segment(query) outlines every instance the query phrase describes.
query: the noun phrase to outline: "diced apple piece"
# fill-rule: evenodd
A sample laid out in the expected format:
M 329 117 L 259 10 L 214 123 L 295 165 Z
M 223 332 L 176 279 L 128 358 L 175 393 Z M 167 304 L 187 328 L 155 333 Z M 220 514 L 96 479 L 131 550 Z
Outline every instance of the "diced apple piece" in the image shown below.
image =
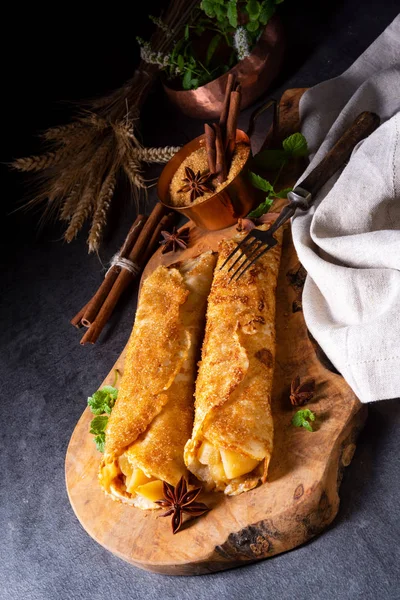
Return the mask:
M 221 460 L 219 452 L 213 445 L 206 441 L 203 441 L 198 451 L 198 458 L 199 462 L 205 465 L 216 464 L 220 462 Z
M 108 488 L 111 483 L 119 474 L 119 470 L 115 460 L 113 462 L 105 464 L 101 472 L 101 477 L 103 484 L 105 488 Z
M 136 493 L 144 497 L 153 502 L 154 502 L 163 498 L 163 483 L 159 479 L 154 481 L 150 482 L 140 486 L 136 489 Z
M 232 451 L 226 450 L 220 450 L 223 465 L 226 475 L 228 479 L 234 479 L 243 475 L 250 472 L 258 465 L 259 461 L 255 459 L 249 458 Z
M 127 478 L 131 476 L 132 474 L 133 468 L 125 454 L 123 454 L 118 458 L 119 466 L 122 472 Z
M 138 487 L 145 485 L 151 482 L 154 478 L 147 477 L 143 471 L 138 468 L 134 468 L 131 476 L 126 478 L 126 488 L 129 493 L 134 493 Z
M 215 464 L 209 465 L 210 474 L 212 478 L 212 479 L 215 483 L 226 482 L 227 480 L 227 476 L 226 476 L 222 462 L 220 461 L 221 462 Z

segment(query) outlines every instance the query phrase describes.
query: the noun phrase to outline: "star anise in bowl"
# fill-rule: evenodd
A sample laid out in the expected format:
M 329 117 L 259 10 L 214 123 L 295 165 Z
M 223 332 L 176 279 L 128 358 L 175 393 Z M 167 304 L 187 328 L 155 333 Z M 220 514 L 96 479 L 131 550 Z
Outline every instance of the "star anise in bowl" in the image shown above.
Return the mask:
M 186 177 L 182 180 L 185 185 L 177 191 L 180 193 L 185 193 L 190 192 L 190 199 L 192 202 L 198 198 L 198 197 L 202 197 L 205 193 L 212 192 L 213 188 L 210 181 L 211 175 L 208 171 L 203 176 L 199 170 L 196 174 L 190 167 L 185 167 L 185 173 Z
M 161 517 L 172 516 L 172 528 L 173 534 L 177 533 L 183 524 L 183 514 L 185 513 L 194 517 L 201 516 L 210 510 L 204 503 L 198 502 L 196 500 L 202 488 L 195 488 L 189 491 L 186 481 L 183 476 L 175 487 L 164 481 L 163 486 L 164 499 L 155 502 L 161 507 L 169 509 Z

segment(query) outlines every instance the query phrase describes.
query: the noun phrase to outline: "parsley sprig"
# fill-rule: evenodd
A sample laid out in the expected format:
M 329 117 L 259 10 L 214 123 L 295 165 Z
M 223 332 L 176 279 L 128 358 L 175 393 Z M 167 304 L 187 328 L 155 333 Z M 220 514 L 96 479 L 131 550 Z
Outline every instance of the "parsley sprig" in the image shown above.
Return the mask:
M 105 432 L 109 416 L 114 406 L 118 395 L 118 389 L 114 386 L 116 385 L 119 372 L 116 369 L 113 385 L 104 386 L 87 399 L 88 405 L 92 413 L 97 416 L 90 422 L 90 433 L 95 436 L 94 440 L 96 445 L 97 450 L 103 453 L 105 444 Z
M 309 409 L 302 409 L 297 411 L 293 417 L 291 422 L 293 426 L 299 427 L 303 427 L 309 431 L 313 432 L 312 424 L 308 421 L 314 422 L 316 417 L 314 413 Z

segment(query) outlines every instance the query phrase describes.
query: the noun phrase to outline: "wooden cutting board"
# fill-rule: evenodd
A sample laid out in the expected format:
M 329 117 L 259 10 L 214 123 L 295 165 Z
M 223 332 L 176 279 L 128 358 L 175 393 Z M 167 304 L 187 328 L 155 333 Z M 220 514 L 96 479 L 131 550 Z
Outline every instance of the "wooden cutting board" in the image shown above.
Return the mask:
M 158 519 L 158 511 L 146 512 L 114 501 L 104 495 L 97 481 L 98 468 L 101 456 L 96 449 L 88 428 L 93 415 L 86 408 L 72 435 L 66 457 L 66 481 L 70 502 L 83 527 L 100 544 L 129 563 L 150 571 L 173 575 L 189 575 L 210 573 L 250 563 L 291 549 L 311 539 L 331 523 L 337 513 L 339 505 L 338 492 L 344 467 L 349 465 L 354 454 L 356 438 L 365 421 L 366 411 L 342 377 L 328 368 L 330 363 L 321 359 L 309 337 L 301 309 L 302 273 L 288 227 L 285 232 L 281 264 L 277 290 L 277 351 L 272 400 L 272 409 L 275 433 L 273 453 L 266 484 L 235 498 L 211 493 L 200 498 L 213 509 L 203 517 L 190 521 L 177 535 L 172 535 L 169 519 Z M 316 415 L 313 433 L 294 427 L 290 423 L 296 409 L 292 407 L 289 398 L 291 380 L 298 375 L 302 378 L 315 378 L 317 394 L 308 406 Z M 236 228 L 207 233 L 192 227 L 190 248 L 179 253 L 162 255 L 158 250 L 146 268 L 143 278 L 160 264 L 170 264 L 209 249 L 217 250 L 219 240 L 232 236 Z M 281 108 L 286 100 L 291 105 L 289 112 L 294 123 L 301 90 L 290 90 L 282 97 Z M 115 368 L 123 372 L 125 351 L 103 383 L 108 385 L 113 381 Z M 286 128 L 285 135 L 296 129 Z

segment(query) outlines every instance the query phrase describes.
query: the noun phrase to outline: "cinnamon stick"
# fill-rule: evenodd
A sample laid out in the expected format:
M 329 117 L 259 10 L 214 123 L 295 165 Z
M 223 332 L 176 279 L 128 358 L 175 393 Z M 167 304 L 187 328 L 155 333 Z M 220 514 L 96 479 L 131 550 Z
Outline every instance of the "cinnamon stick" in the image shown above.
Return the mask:
M 236 134 L 238 118 L 240 112 L 241 94 L 240 88 L 236 91 L 231 92 L 230 97 L 229 114 L 228 114 L 226 130 L 226 147 L 232 149 L 232 143 L 235 144 Z
M 234 88 L 236 77 L 234 74 L 230 73 L 228 75 L 224 99 L 219 121 L 219 124 L 223 133 L 225 132 L 228 117 L 230 100 L 230 95 Z
M 120 297 L 134 277 L 132 273 L 126 269 L 121 269 L 108 295 L 100 309 L 94 321 L 84 335 L 80 343 L 83 345 L 87 343 L 95 343 L 113 311 Z M 143 262 L 149 243 L 153 240 L 153 235 L 166 211 L 165 207 L 158 202 L 139 235 L 136 243 L 130 252 L 127 258 L 136 265 L 143 267 Z
M 85 310 L 81 320 L 83 326 L 89 327 L 95 319 L 101 307 L 108 295 L 122 267 L 115 265 L 110 268 L 102 283 L 95 294 L 85 307 Z M 142 229 L 148 217 L 139 214 L 138 216 L 130 229 L 124 243 L 119 252 L 119 257 L 126 258 L 137 240 Z
M 205 124 L 204 129 L 205 127 L 205 146 L 206 148 L 208 165 L 210 174 L 216 174 L 216 157 L 215 136 L 215 132 L 213 128 L 209 124 Z
M 226 153 L 227 171 L 229 172 L 230 167 L 233 154 L 235 149 L 237 125 L 240 111 L 241 97 L 241 88 L 238 84 L 236 91 L 231 92 L 230 97 L 229 113 L 228 115 L 226 131 L 226 139 L 225 143 Z
M 82 320 L 82 318 L 86 309 L 88 305 L 87 303 L 71 320 L 70 323 L 75 327 L 79 329 L 83 327 Z
M 178 218 L 178 214 L 174 212 L 170 212 L 162 218 L 159 224 L 154 231 L 153 235 L 149 242 L 148 246 L 143 256 L 143 262 L 142 260 L 143 267 L 145 266 L 152 255 L 157 249 L 159 247 L 161 234 L 162 231 L 170 229 L 174 225 Z
M 227 169 L 224 146 L 222 138 L 221 128 L 218 124 L 214 124 L 215 137 L 216 153 L 216 166 L 217 180 L 220 184 L 225 181 L 227 177 Z

